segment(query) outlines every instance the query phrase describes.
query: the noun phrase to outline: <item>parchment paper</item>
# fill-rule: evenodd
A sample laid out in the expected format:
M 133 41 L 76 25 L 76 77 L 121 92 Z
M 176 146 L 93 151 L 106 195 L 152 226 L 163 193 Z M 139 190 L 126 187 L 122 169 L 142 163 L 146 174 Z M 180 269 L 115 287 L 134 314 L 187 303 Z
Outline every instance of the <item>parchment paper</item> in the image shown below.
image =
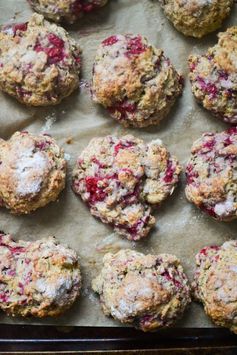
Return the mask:
M 174 253 L 180 258 L 188 275 L 192 279 L 195 255 L 203 246 L 215 243 L 220 244 L 229 239 L 236 237 L 237 222 L 219 223 L 201 213 L 186 200 L 184 194 L 184 180 L 171 198 L 166 201 L 157 213 L 157 226 L 146 241 L 134 243 L 128 242 L 113 234 L 111 228 L 92 217 L 83 202 L 75 196 L 70 187 L 70 174 L 76 158 L 92 137 L 110 134 L 133 134 L 147 141 L 160 137 L 183 165 L 187 161 L 192 143 L 196 139 L 206 130 L 220 131 L 228 126 L 218 121 L 196 103 L 191 93 L 190 85 L 187 78 L 187 56 L 194 51 L 201 53 L 216 42 L 216 34 L 208 36 L 201 40 L 187 38 L 175 30 L 162 13 L 157 1 L 145 0 L 111 0 L 109 5 L 83 19 L 76 25 L 68 29 L 71 34 L 80 44 L 83 50 L 83 67 L 81 88 L 57 107 L 41 108 L 27 108 L 6 95 L 0 93 L 0 137 L 7 139 L 17 130 L 27 130 L 35 133 L 46 132 L 52 135 L 65 150 L 68 161 L 68 183 L 58 202 L 49 205 L 28 216 L 14 216 L 4 209 L 0 209 L 0 229 L 12 234 L 17 239 L 34 240 L 54 234 L 60 241 L 66 243 L 79 253 L 82 267 L 83 281 L 82 296 L 69 312 L 60 318 L 43 320 L 10 318 L 1 313 L 0 323 L 22 323 L 87 326 L 117 326 L 121 324 L 104 316 L 100 310 L 99 301 L 90 288 L 91 279 L 99 272 L 104 253 L 129 247 L 145 253 Z M 98 44 L 109 35 L 126 32 L 145 35 L 154 44 L 164 49 L 166 54 L 185 77 L 185 90 L 167 119 L 162 122 L 160 126 L 144 129 L 123 129 L 118 123 L 114 122 L 102 108 L 92 104 L 86 83 L 90 80 L 93 61 Z M 27 20 L 32 11 L 25 0 L 0 0 L 0 23 Z M 205 315 L 201 305 L 193 303 L 177 326 L 190 327 L 208 327 L 212 325 Z M 231 16 L 224 24 L 223 29 L 235 23 L 237 8 L 236 6 Z

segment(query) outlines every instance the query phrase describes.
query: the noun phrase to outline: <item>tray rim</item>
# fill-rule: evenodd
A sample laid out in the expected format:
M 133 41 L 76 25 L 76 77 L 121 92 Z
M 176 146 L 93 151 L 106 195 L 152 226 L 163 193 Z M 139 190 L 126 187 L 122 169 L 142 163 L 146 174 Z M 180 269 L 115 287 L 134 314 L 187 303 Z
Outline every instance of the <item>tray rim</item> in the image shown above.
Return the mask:
M 70 351 L 104 351 L 127 350 L 135 350 L 190 349 L 204 349 L 209 348 L 214 349 L 233 349 L 237 354 L 237 335 L 231 333 L 228 329 L 220 328 L 172 328 L 162 329 L 152 333 L 144 333 L 133 328 L 117 327 L 71 327 L 35 325 L 26 325 L 2 324 L 0 327 L 0 353 L 7 352 L 25 351 L 29 352 Z

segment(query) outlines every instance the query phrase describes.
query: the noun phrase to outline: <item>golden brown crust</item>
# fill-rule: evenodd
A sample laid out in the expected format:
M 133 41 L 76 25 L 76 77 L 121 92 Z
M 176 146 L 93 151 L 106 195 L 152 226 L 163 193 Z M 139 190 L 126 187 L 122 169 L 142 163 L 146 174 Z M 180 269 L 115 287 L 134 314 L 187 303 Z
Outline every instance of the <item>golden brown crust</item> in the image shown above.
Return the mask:
M 127 135 L 119 138 L 114 136 L 108 136 L 101 138 L 96 138 L 92 139 L 87 148 L 83 151 L 79 157 L 73 172 L 73 190 L 82 197 L 83 200 L 88 203 L 91 213 L 102 220 L 102 222 L 107 223 L 113 226 L 115 231 L 130 240 L 138 240 L 147 236 L 150 230 L 155 223 L 155 219 L 151 212 L 151 205 L 155 205 L 156 207 L 170 195 L 171 195 L 178 181 L 181 168 L 176 158 L 169 153 L 160 140 L 154 140 L 147 144 L 131 135 Z
M 191 157 L 186 167 L 187 185 L 185 191 L 188 200 L 216 219 L 220 220 L 227 221 L 237 218 L 237 207 L 236 194 L 237 188 L 235 175 L 235 171 L 237 164 L 236 154 L 237 150 L 237 132 L 235 127 L 220 133 L 206 133 L 193 144 Z
M 105 255 L 103 261 L 104 265 L 99 275 L 92 282 L 92 289 L 99 294 L 102 309 L 105 315 L 113 317 L 121 322 L 130 324 L 144 331 L 151 331 L 155 329 L 172 325 L 180 315 L 181 316 L 190 300 L 188 280 L 179 261 L 175 256 L 167 254 L 155 255 L 145 255 L 132 250 L 125 249 L 115 254 L 109 253 Z
M 237 333 L 236 317 L 237 305 L 237 245 L 236 241 L 229 241 L 224 243 L 221 247 L 213 246 L 203 248 L 196 256 L 196 272 L 194 277 L 194 281 L 192 285 L 195 299 L 203 303 L 205 311 L 216 325 L 230 328 L 233 332 Z
M 67 310 L 75 301 L 79 295 L 81 286 L 81 280 L 80 267 L 78 261 L 78 257 L 74 251 L 58 243 L 53 237 L 45 238 L 41 240 L 31 242 L 23 241 L 14 242 L 11 236 L 0 233 L 0 309 L 6 312 L 8 315 L 25 317 L 30 316 L 39 317 L 58 316 Z
M 0 61 L 0 89 L 12 96 L 22 103 L 27 105 L 38 106 L 55 105 L 61 102 L 62 99 L 70 95 L 79 85 L 80 59 L 80 49 L 74 40 L 70 38 L 66 31 L 63 28 L 44 20 L 43 16 L 34 13 L 27 23 L 7 25 L 1 28 L 0 35 L 1 54 Z
M 219 40 L 215 46 L 208 49 L 207 53 L 200 55 L 192 55 L 189 57 L 190 79 L 192 87 L 192 91 L 196 99 L 208 110 L 209 110 L 217 117 L 228 123 L 236 124 L 237 122 L 237 69 L 237 27 L 231 27 L 225 32 L 218 34 Z
M 115 35 L 104 40 L 98 49 L 95 60 L 93 72 L 92 93 L 93 100 L 107 108 L 112 117 L 116 119 L 126 127 L 130 126 L 143 127 L 156 124 L 165 117 L 182 91 L 182 79 L 170 62 L 164 55 L 162 50 L 150 45 L 146 39 L 140 35 L 136 36 L 130 35 Z
M 46 18 L 53 21 L 58 22 L 67 22 L 71 24 L 80 18 L 83 14 L 88 13 L 106 5 L 109 0 L 28 0 L 33 9 L 37 12 L 41 14 Z
M 234 3 L 234 0 L 159 0 L 165 14 L 168 18 L 173 24 L 177 30 L 181 32 L 185 35 L 200 38 L 209 33 L 214 31 L 219 28 L 230 13 L 232 7 Z
M 63 152 L 57 145 L 53 138 L 43 135 L 36 136 L 25 132 L 16 132 L 8 141 L 0 140 L 0 197 L 2 205 L 10 209 L 12 213 L 19 214 L 27 214 L 57 199 L 60 193 L 65 188 L 66 170 L 66 163 Z

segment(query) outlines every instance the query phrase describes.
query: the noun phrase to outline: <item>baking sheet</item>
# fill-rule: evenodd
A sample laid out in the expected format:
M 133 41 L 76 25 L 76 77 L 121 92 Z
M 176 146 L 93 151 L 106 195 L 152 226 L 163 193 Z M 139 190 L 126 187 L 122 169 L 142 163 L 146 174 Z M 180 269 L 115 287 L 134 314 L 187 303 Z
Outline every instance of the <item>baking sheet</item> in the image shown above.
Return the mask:
M 41 108 L 27 108 L 6 95 L 0 93 L 0 137 L 7 139 L 17 130 L 27 130 L 34 133 L 46 132 L 52 135 L 64 149 L 68 160 L 68 183 L 58 202 L 49 205 L 28 216 L 14 216 L 4 209 L 0 209 L 0 229 L 12 234 L 17 239 L 35 240 L 54 234 L 57 239 L 73 248 L 79 253 L 82 267 L 83 281 L 82 297 L 65 315 L 55 319 L 44 320 L 9 318 L 2 314 L 0 316 L 0 323 L 24 323 L 81 326 L 117 326 L 121 324 L 104 316 L 101 311 L 98 300 L 91 290 L 90 285 L 92 278 L 96 276 L 101 267 L 102 258 L 105 252 L 117 251 L 121 248 L 132 248 L 145 253 L 174 253 L 180 258 L 188 275 L 191 280 L 194 267 L 194 256 L 203 246 L 215 243 L 220 244 L 236 236 L 237 222 L 226 223 L 216 222 L 203 214 L 186 201 L 184 194 L 184 175 L 178 188 L 156 213 L 157 225 L 147 240 L 135 244 L 124 240 L 112 233 L 111 228 L 103 224 L 91 216 L 87 208 L 70 188 L 70 175 L 77 156 L 94 136 L 112 134 L 120 135 L 130 133 L 147 141 L 160 137 L 172 153 L 176 154 L 183 166 L 188 158 L 192 142 L 207 130 L 221 131 L 228 126 L 218 121 L 197 104 L 193 98 L 187 76 L 187 57 L 191 52 L 201 53 L 216 42 L 216 34 L 208 36 L 201 40 L 190 39 L 177 32 L 164 16 L 156 0 L 110 0 L 110 4 L 85 18 L 68 30 L 83 48 L 83 66 L 81 88 L 57 107 Z M 93 60 L 97 46 L 103 39 L 112 34 L 126 32 L 145 35 L 155 45 L 162 48 L 177 68 L 185 77 L 185 90 L 167 119 L 162 122 L 160 126 L 143 129 L 125 129 L 111 119 L 105 111 L 91 102 L 87 83 L 90 79 Z M 0 0 L 0 23 L 26 21 L 32 11 L 25 0 Z M 201 305 L 193 303 L 177 326 L 186 327 L 208 327 L 212 325 L 205 315 Z M 235 22 L 237 11 L 236 4 L 230 18 L 224 23 L 223 30 Z

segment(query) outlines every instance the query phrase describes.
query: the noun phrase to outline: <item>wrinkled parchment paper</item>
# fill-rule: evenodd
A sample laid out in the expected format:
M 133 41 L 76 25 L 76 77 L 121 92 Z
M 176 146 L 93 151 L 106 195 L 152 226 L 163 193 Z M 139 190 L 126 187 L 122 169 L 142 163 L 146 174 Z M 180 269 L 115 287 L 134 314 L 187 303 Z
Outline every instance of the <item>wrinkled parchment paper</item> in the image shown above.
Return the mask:
M 71 34 L 81 46 L 83 50 L 83 66 L 81 88 L 57 107 L 41 108 L 27 108 L 0 92 L 0 137 L 7 139 L 17 130 L 27 130 L 34 133 L 46 132 L 52 135 L 64 149 L 68 160 L 68 181 L 66 190 L 62 193 L 58 202 L 49 205 L 28 216 L 14 216 L 4 209 L 0 209 L 0 230 L 10 233 L 17 239 L 35 240 L 54 234 L 57 239 L 75 249 L 79 254 L 82 267 L 83 281 L 82 297 L 76 303 L 65 315 L 58 318 L 44 320 L 9 318 L 2 313 L 0 317 L 0 323 L 23 323 L 86 326 L 117 326 L 121 324 L 104 316 L 101 311 L 98 300 L 91 290 L 90 285 L 92 278 L 96 276 L 101 267 L 102 257 L 108 251 L 116 252 L 121 248 L 132 248 L 145 253 L 174 253 L 180 258 L 188 275 L 192 279 L 195 255 L 203 246 L 215 243 L 220 244 L 229 239 L 236 237 L 237 222 L 225 223 L 217 222 L 206 216 L 186 201 L 184 194 L 184 177 L 172 197 L 167 200 L 156 214 L 157 226 L 146 241 L 134 243 L 128 242 L 113 234 L 111 228 L 103 224 L 91 216 L 87 208 L 79 198 L 75 196 L 70 187 L 70 175 L 76 158 L 92 137 L 113 134 L 119 135 L 129 133 L 148 141 L 159 137 L 179 159 L 183 165 L 187 161 L 192 143 L 196 139 L 206 130 L 221 131 L 228 126 L 218 121 L 196 103 L 191 93 L 190 85 L 187 79 L 187 57 L 191 52 L 201 53 L 216 42 L 216 34 L 208 36 L 201 40 L 187 38 L 175 30 L 164 16 L 156 0 L 110 0 L 110 4 L 80 21 L 68 29 Z M 87 83 L 90 79 L 93 61 L 98 44 L 109 35 L 126 32 L 145 35 L 154 44 L 162 48 L 177 68 L 185 77 L 185 90 L 167 119 L 162 122 L 160 126 L 143 129 L 125 129 L 111 119 L 105 111 L 91 102 Z M 0 0 L 0 23 L 26 20 L 32 12 L 26 0 Z M 190 327 L 208 327 L 213 326 L 205 315 L 201 305 L 193 303 L 177 326 Z M 237 4 L 230 18 L 225 22 L 223 29 L 235 23 L 234 19 L 237 15 Z

